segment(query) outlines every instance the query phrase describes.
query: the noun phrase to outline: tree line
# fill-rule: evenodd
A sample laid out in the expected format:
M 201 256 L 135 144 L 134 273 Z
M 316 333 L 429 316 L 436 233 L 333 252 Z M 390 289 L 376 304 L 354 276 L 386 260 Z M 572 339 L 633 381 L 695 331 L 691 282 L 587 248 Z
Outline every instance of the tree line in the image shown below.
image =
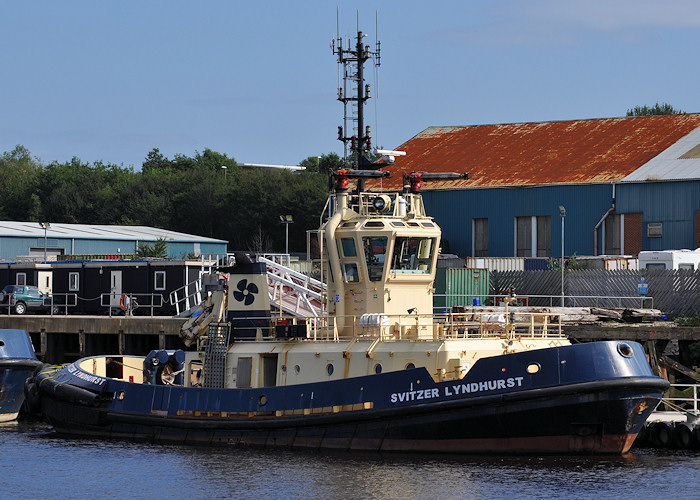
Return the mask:
M 178 155 L 169 160 L 156 148 L 148 152 L 139 172 L 130 167 L 100 162 L 89 164 L 76 158 L 64 163 L 54 162 L 44 164 L 22 145 L 0 156 L 0 220 L 93 224 L 142 225 L 230 241 L 228 250 L 285 251 L 285 227 L 280 222 L 280 215 L 291 215 L 294 221 L 289 227 L 289 251 L 304 251 L 306 247 L 306 230 L 317 229 L 328 191 L 328 172 L 341 167 L 344 161 L 335 153 L 305 159 L 301 164 L 307 170 L 295 172 L 257 169 L 242 169 L 234 159 L 209 149 L 191 156 Z

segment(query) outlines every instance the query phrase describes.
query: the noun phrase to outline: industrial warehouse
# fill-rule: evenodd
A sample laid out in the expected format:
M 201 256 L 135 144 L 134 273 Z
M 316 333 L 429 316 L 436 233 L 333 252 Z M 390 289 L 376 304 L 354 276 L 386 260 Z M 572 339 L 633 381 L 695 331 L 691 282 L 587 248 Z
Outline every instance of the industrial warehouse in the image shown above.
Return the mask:
M 382 180 L 382 189 L 400 188 L 401 172 L 422 171 L 441 172 L 456 171 L 469 173 L 469 179 L 429 183 L 424 190 L 424 204 L 443 230 L 443 252 L 472 257 L 550 257 L 559 255 L 563 240 L 564 255 L 635 255 L 645 250 L 694 249 L 700 246 L 700 113 L 493 125 L 429 127 L 396 149 L 406 152 L 406 156 L 397 156 L 391 179 Z M 378 180 L 371 187 L 379 188 Z

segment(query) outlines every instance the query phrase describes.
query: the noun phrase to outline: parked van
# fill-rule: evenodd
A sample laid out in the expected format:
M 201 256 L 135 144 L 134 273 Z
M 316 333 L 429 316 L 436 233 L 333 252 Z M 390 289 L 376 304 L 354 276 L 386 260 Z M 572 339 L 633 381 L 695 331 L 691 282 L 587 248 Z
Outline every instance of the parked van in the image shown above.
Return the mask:
M 643 251 L 639 253 L 639 269 L 665 269 L 696 270 L 700 269 L 700 248 L 693 251 L 685 249 L 681 250 L 651 251 Z

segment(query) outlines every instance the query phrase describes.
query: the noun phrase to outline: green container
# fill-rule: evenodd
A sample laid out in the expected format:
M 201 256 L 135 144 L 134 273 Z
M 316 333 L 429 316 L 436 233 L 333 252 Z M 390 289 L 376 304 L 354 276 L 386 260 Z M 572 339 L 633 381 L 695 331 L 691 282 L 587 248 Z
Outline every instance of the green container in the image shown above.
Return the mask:
M 454 306 L 469 305 L 473 305 L 476 298 L 483 306 L 489 293 L 490 286 L 489 279 L 489 271 L 485 269 L 449 268 L 438 268 L 436 274 L 434 285 L 435 289 L 434 302 L 434 307 L 437 312 Z

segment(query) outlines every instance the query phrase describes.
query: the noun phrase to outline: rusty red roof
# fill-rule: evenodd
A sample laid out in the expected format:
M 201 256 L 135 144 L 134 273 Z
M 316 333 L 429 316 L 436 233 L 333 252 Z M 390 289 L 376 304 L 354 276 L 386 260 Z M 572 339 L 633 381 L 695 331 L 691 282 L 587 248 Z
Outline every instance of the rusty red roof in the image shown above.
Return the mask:
M 385 189 L 400 189 L 403 172 L 419 171 L 438 172 L 469 172 L 469 180 L 431 182 L 425 184 L 424 189 L 451 189 L 455 188 L 613 182 L 621 180 L 700 126 L 700 113 L 528 123 L 464 126 L 429 127 L 396 149 L 407 152 L 406 156 L 396 158 L 396 165 L 383 169 L 392 172 L 391 179 L 384 179 L 381 186 Z M 368 183 L 367 187 L 378 187 L 376 182 Z

